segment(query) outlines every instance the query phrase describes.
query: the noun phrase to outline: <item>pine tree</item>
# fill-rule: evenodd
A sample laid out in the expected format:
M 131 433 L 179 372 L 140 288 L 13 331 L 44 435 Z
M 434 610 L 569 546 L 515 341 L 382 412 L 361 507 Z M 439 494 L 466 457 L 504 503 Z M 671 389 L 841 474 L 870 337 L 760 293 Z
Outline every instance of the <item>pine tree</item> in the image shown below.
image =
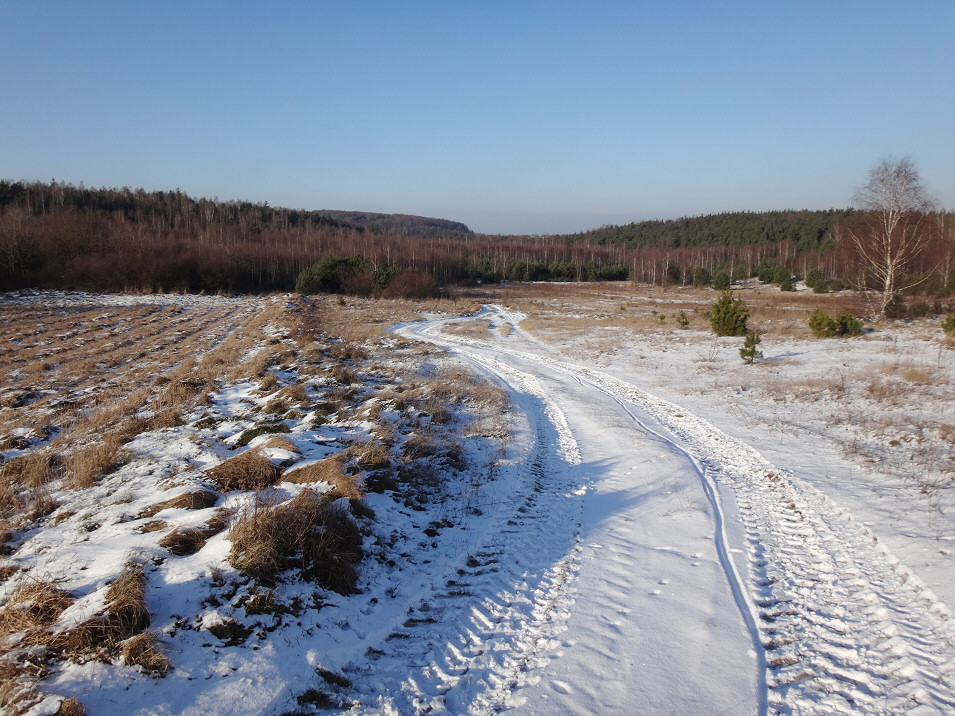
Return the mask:
M 730 290 L 725 290 L 711 309 L 709 315 L 712 327 L 717 336 L 741 336 L 746 334 L 746 325 L 748 318 L 748 310 L 742 300 L 738 298 L 734 298 Z
M 757 360 L 763 358 L 763 353 L 756 348 L 762 342 L 757 330 L 746 335 L 743 347 L 739 349 L 740 355 L 745 364 L 752 364 Z

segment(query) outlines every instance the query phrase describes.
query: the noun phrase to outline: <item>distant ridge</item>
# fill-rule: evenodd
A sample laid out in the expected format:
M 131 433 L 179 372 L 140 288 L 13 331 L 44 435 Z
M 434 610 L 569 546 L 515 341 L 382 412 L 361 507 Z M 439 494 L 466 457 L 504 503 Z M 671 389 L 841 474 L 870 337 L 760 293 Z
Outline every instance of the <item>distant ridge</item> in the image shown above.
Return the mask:
M 463 223 L 444 219 L 402 214 L 391 214 L 355 211 L 329 210 L 319 210 L 312 213 L 323 216 L 339 224 L 382 233 L 405 236 L 431 237 L 474 233 Z

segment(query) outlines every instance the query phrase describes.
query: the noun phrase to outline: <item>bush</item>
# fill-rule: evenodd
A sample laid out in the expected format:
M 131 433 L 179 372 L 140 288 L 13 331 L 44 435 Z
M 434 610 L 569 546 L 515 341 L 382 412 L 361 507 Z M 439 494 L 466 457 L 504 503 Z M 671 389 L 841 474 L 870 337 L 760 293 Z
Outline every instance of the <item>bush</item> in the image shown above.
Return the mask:
M 823 309 L 816 309 L 809 316 L 809 326 L 814 337 L 819 338 L 854 336 L 861 335 L 863 326 L 862 322 L 847 312 L 843 311 L 834 318 L 829 316 Z
M 740 355 L 745 364 L 752 364 L 757 360 L 763 357 L 763 353 L 756 348 L 762 342 L 758 332 L 753 332 L 746 335 L 743 346 L 739 350 Z
M 746 325 L 748 318 L 748 310 L 741 299 L 733 297 L 731 291 L 726 289 L 711 309 L 709 315 L 712 327 L 717 336 L 743 336 L 746 332 Z
M 810 314 L 808 322 L 813 337 L 820 338 L 827 338 L 835 335 L 836 325 L 835 320 L 830 317 L 823 309 L 816 309 Z
M 790 276 L 786 276 L 779 282 L 780 290 L 784 292 L 794 292 L 796 289 L 795 284 Z
M 756 277 L 763 283 L 772 283 L 777 269 L 776 263 L 766 258 L 760 260 L 756 267 L 755 272 Z
M 417 271 L 407 270 L 395 275 L 382 290 L 382 296 L 386 298 L 396 298 L 423 299 L 432 297 L 437 294 L 437 286 L 433 277 L 428 273 Z
M 703 267 L 699 267 L 693 271 L 692 280 L 693 284 L 699 286 L 706 286 L 712 284 L 712 277 L 709 271 Z
M 783 266 L 779 266 L 775 269 L 772 282 L 781 285 L 785 281 L 791 281 L 791 273 L 788 267 Z
M 945 332 L 950 336 L 955 337 L 955 312 L 948 315 L 942 322 L 942 326 Z
M 808 272 L 805 281 L 806 285 L 816 293 L 826 293 L 828 289 L 827 288 L 825 277 L 819 269 L 813 269 Z
M 353 255 L 346 257 L 329 256 L 303 270 L 296 279 L 295 290 L 303 294 L 326 293 L 345 293 L 368 294 L 374 281 L 374 275 L 368 267 L 368 261 L 361 256 Z
M 725 291 L 729 289 L 731 285 L 730 273 L 722 268 L 714 273 L 712 281 L 712 287 L 716 290 Z

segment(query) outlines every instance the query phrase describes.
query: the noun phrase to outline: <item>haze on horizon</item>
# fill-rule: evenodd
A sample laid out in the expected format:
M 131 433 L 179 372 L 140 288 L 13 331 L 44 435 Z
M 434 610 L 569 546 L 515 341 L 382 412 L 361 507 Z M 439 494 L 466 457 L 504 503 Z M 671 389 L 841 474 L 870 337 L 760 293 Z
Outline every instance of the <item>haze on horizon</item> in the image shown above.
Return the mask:
M 844 207 L 872 164 L 885 155 L 911 155 L 942 208 L 955 209 L 955 3 L 933 0 L 903 6 L 888 2 L 768 4 L 746 2 L 604 3 L 295 3 L 270 8 L 256 3 L 39 3 L 11 0 L 2 9 L 0 56 L 7 70 L 0 110 L 0 178 L 181 190 L 191 195 L 268 202 L 276 206 L 415 214 L 457 220 L 482 233 L 546 234 L 579 231 L 605 224 L 729 211 Z

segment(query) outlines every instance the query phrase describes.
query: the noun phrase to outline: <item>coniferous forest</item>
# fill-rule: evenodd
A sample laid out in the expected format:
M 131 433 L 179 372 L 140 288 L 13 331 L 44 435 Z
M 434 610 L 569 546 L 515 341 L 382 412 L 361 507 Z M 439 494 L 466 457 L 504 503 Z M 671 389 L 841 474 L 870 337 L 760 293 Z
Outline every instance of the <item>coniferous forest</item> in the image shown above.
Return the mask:
M 740 212 L 602 227 L 578 234 L 547 236 L 507 236 L 476 234 L 459 222 L 412 216 L 339 211 L 307 211 L 247 202 L 193 198 L 181 192 L 84 187 L 61 183 L 0 181 L 0 290 L 33 287 L 111 291 L 172 291 L 257 293 L 314 286 L 332 286 L 334 290 L 362 294 L 423 296 L 449 285 L 474 282 L 630 280 L 657 285 L 716 285 L 756 276 L 814 276 L 818 284 L 834 287 L 859 285 L 858 261 L 846 233 L 865 216 L 853 210 Z M 949 296 L 955 288 L 955 214 L 942 211 L 925 217 L 921 228 L 929 234 L 928 248 L 910 271 L 925 275 L 919 290 Z M 336 274 L 323 284 L 322 267 Z

